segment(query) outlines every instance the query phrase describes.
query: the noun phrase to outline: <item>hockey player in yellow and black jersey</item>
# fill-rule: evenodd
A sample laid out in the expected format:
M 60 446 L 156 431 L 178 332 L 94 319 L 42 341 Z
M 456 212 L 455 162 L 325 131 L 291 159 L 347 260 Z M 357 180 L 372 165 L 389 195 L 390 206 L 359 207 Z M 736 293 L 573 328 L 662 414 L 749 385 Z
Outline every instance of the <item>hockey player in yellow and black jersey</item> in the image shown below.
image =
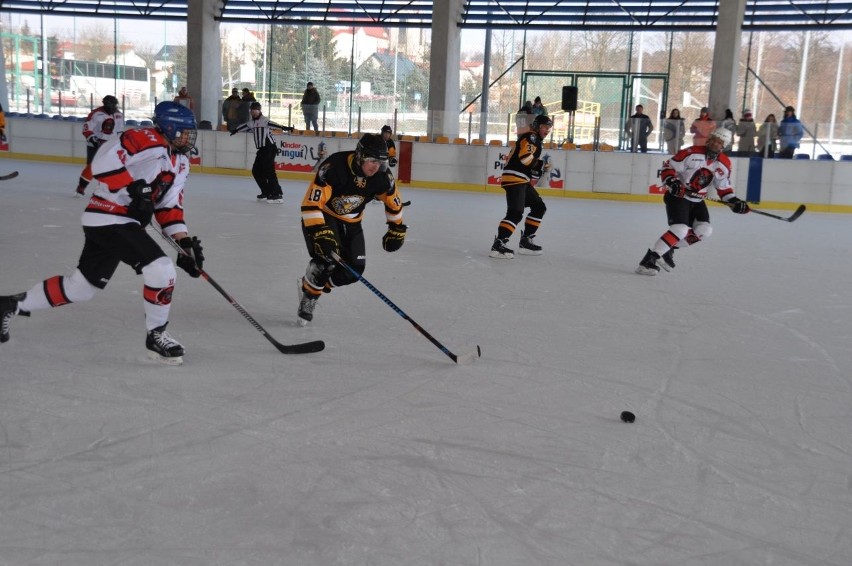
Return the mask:
M 404 243 L 407 227 L 403 222 L 403 203 L 392 174 L 387 168 L 389 149 L 380 134 L 365 134 L 358 143 L 355 151 L 338 152 L 333 154 L 321 164 L 313 181 L 308 188 L 301 205 L 303 235 L 311 258 L 301 284 L 301 294 L 297 321 L 302 327 L 312 320 L 317 300 L 323 292 L 330 292 L 332 288 L 350 284 L 357 280 L 350 272 L 333 261 L 332 252 L 337 254 L 358 273 L 363 273 L 366 262 L 364 234 L 361 223 L 366 205 L 374 199 L 383 201 L 388 228 L 382 239 L 382 247 L 389 252 L 397 251 Z
M 543 139 L 548 136 L 553 123 L 547 115 L 539 115 L 533 120 L 530 131 L 520 135 L 502 171 L 501 186 L 506 191 L 507 211 L 505 216 L 500 222 L 489 256 L 493 258 L 512 259 L 515 253 L 506 245 L 523 218 L 525 207 L 530 209 L 525 221 L 519 244 L 519 254 L 540 255 L 543 249 L 532 241 L 541 223 L 547 207 L 535 188 L 535 184 L 545 168 L 549 167 L 540 159 Z

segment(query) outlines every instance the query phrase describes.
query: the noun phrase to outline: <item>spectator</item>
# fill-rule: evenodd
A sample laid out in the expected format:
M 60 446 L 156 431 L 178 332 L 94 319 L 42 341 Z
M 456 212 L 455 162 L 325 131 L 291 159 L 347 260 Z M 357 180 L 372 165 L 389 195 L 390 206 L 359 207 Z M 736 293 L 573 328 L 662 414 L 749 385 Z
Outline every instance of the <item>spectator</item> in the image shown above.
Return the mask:
M 306 129 L 310 129 L 312 125 L 315 132 L 319 133 L 318 122 L 318 115 L 320 100 L 320 95 L 312 82 L 308 82 L 301 101 L 301 105 L 306 125 Z
M 537 116 L 538 115 L 542 115 L 547 116 L 548 114 L 546 107 L 542 103 L 541 99 L 538 95 L 534 100 L 532 107 L 532 114 Z
M 708 107 L 702 107 L 698 118 L 691 125 L 690 131 L 693 135 L 693 146 L 704 146 L 708 137 L 716 128 L 715 122 L 710 116 Z
M 241 124 L 240 117 L 240 107 L 242 102 L 237 88 L 233 88 L 230 96 L 225 99 L 222 105 L 222 118 L 229 132 Z
M 729 108 L 725 110 L 725 116 L 720 122 L 719 126 L 725 128 L 731 132 L 730 141 L 730 145 L 726 146 L 723 150 L 725 153 L 729 153 L 732 149 L 734 136 L 736 132 L 736 121 L 733 114 L 732 110 Z
M 241 92 L 241 103 L 239 109 L 239 124 L 246 123 L 250 118 L 250 109 L 251 103 L 256 102 L 256 99 L 253 93 L 247 88 L 243 88 Z
M 746 154 L 750 154 L 754 152 L 755 148 L 755 137 L 758 133 L 754 122 L 752 113 L 749 109 L 745 109 L 741 119 L 737 126 L 736 133 L 739 137 L 737 151 Z
M 0 105 L 0 142 L 5 143 L 7 140 L 5 133 L 6 122 L 5 115 L 2 105 Z
M 768 114 L 764 122 L 757 131 L 757 147 L 758 153 L 764 157 L 773 158 L 776 148 L 776 143 L 778 139 L 778 124 L 774 114 Z
M 188 93 L 187 86 L 182 86 L 178 93 L 178 95 L 174 97 L 173 102 L 177 103 L 185 107 L 194 112 L 194 100 Z
M 395 167 L 397 164 L 395 141 L 392 138 L 392 128 L 388 125 L 384 125 L 381 129 L 381 135 L 388 147 L 388 167 Z
M 780 143 L 780 157 L 790 159 L 794 157 L 795 152 L 799 147 L 800 141 L 804 133 L 804 129 L 801 123 L 795 114 L 795 109 L 791 106 L 787 106 L 784 111 L 784 117 L 778 127 L 778 132 Z
M 685 134 L 685 126 L 683 118 L 681 117 L 679 109 L 676 108 L 671 110 L 669 116 L 664 122 L 664 137 L 667 147 L 667 153 L 673 155 L 679 151 L 683 145 Z
M 635 113 L 629 117 L 626 126 L 626 132 L 630 140 L 630 148 L 631 152 L 636 152 L 637 148 L 643 153 L 647 153 L 647 145 L 648 137 L 653 129 L 653 125 L 649 117 L 644 114 L 644 106 L 640 104 L 635 106 Z

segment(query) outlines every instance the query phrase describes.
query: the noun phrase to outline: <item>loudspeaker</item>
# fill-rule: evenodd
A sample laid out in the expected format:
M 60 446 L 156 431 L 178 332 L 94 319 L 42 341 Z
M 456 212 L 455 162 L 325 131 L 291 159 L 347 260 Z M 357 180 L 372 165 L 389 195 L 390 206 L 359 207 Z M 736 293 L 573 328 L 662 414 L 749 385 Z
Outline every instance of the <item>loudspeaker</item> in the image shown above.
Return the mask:
M 578 99 L 578 88 L 575 86 L 562 86 L 562 102 L 561 107 L 563 111 L 572 112 L 577 111 Z

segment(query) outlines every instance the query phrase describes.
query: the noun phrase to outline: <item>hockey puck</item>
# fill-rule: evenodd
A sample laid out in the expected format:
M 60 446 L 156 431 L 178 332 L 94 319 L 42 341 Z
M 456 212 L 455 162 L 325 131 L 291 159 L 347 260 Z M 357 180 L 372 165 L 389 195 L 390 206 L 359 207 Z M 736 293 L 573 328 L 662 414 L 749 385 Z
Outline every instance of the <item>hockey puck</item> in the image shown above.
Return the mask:
M 635 420 L 635 416 L 632 412 L 628 411 L 623 411 L 620 416 L 621 420 L 626 423 L 633 423 Z

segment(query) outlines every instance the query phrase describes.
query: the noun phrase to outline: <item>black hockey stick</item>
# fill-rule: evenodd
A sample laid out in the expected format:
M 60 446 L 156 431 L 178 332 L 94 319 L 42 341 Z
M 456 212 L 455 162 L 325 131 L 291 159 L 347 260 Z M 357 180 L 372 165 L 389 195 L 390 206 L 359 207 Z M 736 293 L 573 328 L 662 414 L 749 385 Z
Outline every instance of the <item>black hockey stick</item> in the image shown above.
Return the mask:
M 790 217 L 785 217 L 766 212 L 749 206 L 750 211 L 757 214 L 788 222 L 792 222 L 799 218 L 806 210 L 806 206 L 804 204 L 800 204 Z M 730 204 L 720 199 L 713 198 L 708 196 L 704 196 L 696 193 L 687 193 L 687 196 L 691 196 L 701 198 L 705 200 L 722 204 L 727 206 L 731 206 Z
M 11 179 L 16 178 L 19 174 L 18 170 L 13 172 L 5 175 L 0 175 L 0 181 L 10 180 Z
M 276 340 L 230 295 L 203 269 L 199 269 L 201 276 L 207 281 L 241 314 L 248 320 L 250 324 L 264 336 L 268 341 L 274 345 L 277 350 L 283 354 L 301 354 L 318 352 L 323 350 L 325 346 L 324 342 L 320 340 L 290 345 L 281 344 Z M 154 230 L 180 253 L 186 255 L 186 253 L 174 239 L 158 230 Z
M 332 252 L 332 257 L 338 264 L 346 269 L 384 302 L 403 318 L 409 322 L 424 336 L 457 364 L 467 363 L 472 361 L 481 356 L 481 348 L 477 345 L 475 350 L 462 355 L 458 356 L 449 350 L 411 318 L 387 297 L 368 281 L 359 273 L 345 262 L 342 259 L 338 254 Z

